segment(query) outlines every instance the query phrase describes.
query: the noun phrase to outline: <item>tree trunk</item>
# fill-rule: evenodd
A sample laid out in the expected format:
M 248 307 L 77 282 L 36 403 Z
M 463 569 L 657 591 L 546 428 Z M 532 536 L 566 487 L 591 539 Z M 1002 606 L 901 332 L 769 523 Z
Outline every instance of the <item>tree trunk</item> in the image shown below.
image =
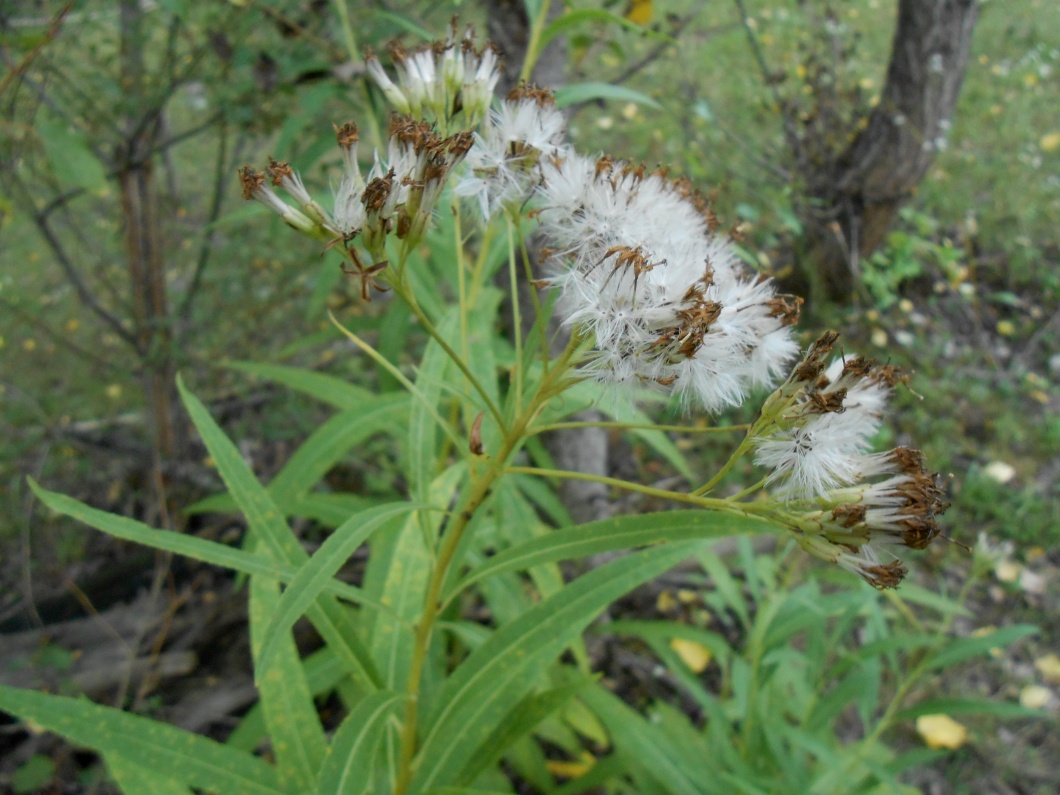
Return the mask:
M 154 452 L 153 470 L 156 478 L 161 478 L 167 466 L 181 461 L 187 453 L 188 436 L 187 427 L 176 390 L 170 310 L 168 306 L 164 246 L 152 154 L 161 131 L 161 110 L 138 113 L 139 108 L 131 102 L 124 121 L 125 139 L 116 155 L 134 328 L 146 404 L 145 409 Z M 120 7 L 121 33 L 121 83 L 128 98 L 143 98 L 146 92 L 144 54 L 146 42 L 142 6 L 135 0 L 122 0 Z
M 901 205 L 911 196 L 933 162 L 946 137 L 967 64 L 973 29 L 978 15 L 978 0 L 900 0 L 890 63 L 881 100 L 868 116 L 867 124 L 851 145 L 820 173 L 808 176 L 808 202 L 803 213 L 806 232 L 802 266 L 811 280 L 811 297 L 828 297 L 834 300 L 848 300 L 857 283 L 859 259 L 869 255 L 883 242 Z

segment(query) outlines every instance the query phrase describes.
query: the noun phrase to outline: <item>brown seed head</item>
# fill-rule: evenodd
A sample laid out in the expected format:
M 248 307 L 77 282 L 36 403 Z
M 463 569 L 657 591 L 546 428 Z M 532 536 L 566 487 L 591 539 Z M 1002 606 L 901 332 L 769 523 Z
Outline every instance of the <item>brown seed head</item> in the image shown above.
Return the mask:
M 246 201 L 255 198 L 255 193 L 263 187 L 265 183 L 265 176 L 248 165 L 241 168 L 238 173 L 242 189 L 242 196 Z

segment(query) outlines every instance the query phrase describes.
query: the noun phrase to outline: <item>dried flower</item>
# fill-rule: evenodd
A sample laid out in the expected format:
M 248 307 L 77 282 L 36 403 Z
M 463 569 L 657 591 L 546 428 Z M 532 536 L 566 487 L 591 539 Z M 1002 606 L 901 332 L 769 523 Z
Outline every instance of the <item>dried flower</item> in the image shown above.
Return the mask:
M 541 180 L 541 164 L 547 160 L 567 153 L 565 117 L 556 107 L 550 92 L 526 86 L 514 90 L 486 120 L 480 132 L 475 134 L 475 143 L 467 157 L 468 173 L 455 187 L 455 194 L 476 198 L 484 218 L 488 219 L 500 209 L 521 205 L 532 193 L 534 188 Z
M 779 492 L 789 498 L 812 497 L 857 480 L 872 438 L 880 426 L 883 410 L 893 386 L 903 378 L 895 368 L 882 366 L 861 357 L 840 358 L 824 371 L 823 361 L 839 336 L 829 332 L 819 340 L 781 388 L 767 399 L 752 435 L 757 464 L 772 470 L 768 482 L 777 484 Z
M 445 41 L 437 41 L 409 50 L 396 41 L 386 47 L 397 72 L 397 84 L 388 76 L 377 56 L 369 49 L 365 59 L 368 73 L 399 112 L 420 119 L 433 118 L 444 132 L 448 131 L 454 118 L 462 114 L 464 127 L 470 129 L 477 125 L 488 110 L 500 72 L 500 65 L 495 46 L 489 42 L 476 48 L 474 30 L 470 26 L 461 37 L 454 22 Z
M 567 324 L 581 326 L 595 336 L 596 352 L 583 371 L 609 384 L 640 383 L 669 391 L 710 411 L 741 402 L 749 386 L 771 382 L 797 350 L 789 331 L 798 313 L 798 302 L 788 303 L 777 297 L 771 282 L 744 273 L 729 239 L 716 235 L 716 222 L 704 199 L 684 181 L 667 179 L 666 173 L 602 158 L 596 161 L 570 154 L 544 163 L 539 216 L 543 229 L 555 246 L 553 258 L 557 272 L 549 281 L 562 291 L 560 309 Z

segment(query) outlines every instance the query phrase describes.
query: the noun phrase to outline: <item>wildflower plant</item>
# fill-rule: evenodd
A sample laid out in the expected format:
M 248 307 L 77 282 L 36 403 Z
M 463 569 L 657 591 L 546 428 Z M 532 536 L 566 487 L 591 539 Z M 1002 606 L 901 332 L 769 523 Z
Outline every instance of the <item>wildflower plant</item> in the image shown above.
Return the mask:
M 823 334 L 801 357 L 794 329 L 802 302 L 744 266 L 704 198 L 688 181 L 629 162 L 575 151 L 551 93 L 529 85 L 495 99 L 499 62 L 495 48 L 454 27 L 447 39 L 414 49 L 390 45 L 391 71 L 370 51 L 366 71 L 394 107 L 382 151 L 367 152 L 354 122 L 335 126 L 341 171 L 331 197 L 314 196 L 287 162 L 240 170 L 243 197 L 261 202 L 307 238 L 306 253 L 337 257 L 365 300 L 399 301 L 429 338 L 412 372 L 335 319 L 338 329 L 403 387 L 379 396 L 329 377 L 284 371 L 282 379 L 341 408 L 266 488 L 200 402 L 181 385 L 186 406 L 249 532 L 240 548 L 152 529 L 34 486 L 47 506 L 114 535 L 228 567 L 249 576 L 251 638 L 260 704 L 244 721 L 238 741 L 221 744 L 136 716 L 51 696 L 0 688 L 0 706 L 100 751 L 123 791 L 250 793 L 438 793 L 514 791 L 498 763 L 548 791 L 559 791 L 531 737 L 535 731 L 574 756 L 596 748 L 583 787 L 647 778 L 666 792 L 739 792 L 723 782 L 765 776 L 755 754 L 776 754 L 776 747 L 758 743 L 749 717 L 741 741 L 698 738 L 725 751 L 701 756 L 701 779 L 670 748 L 659 759 L 678 765 L 672 777 L 645 760 L 606 766 L 606 749 L 649 741 L 649 730 L 592 675 L 583 633 L 611 602 L 688 558 L 699 560 L 722 584 L 727 576 L 709 556 L 713 538 L 777 532 L 817 558 L 850 570 L 878 589 L 895 588 L 906 573 L 901 548 L 923 549 L 937 536 L 946 503 L 920 452 L 909 449 L 871 451 L 892 390 L 906 379 L 893 368 L 843 352 L 834 333 Z M 638 396 L 673 395 L 691 415 L 755 402 L 761 406 L 751 425 L 707 430 L 744 435 L 718 473 L 693 488 L 671 489 L 553 469 L 538 439 L 593 401 L 693 477 L 673 443 L 637 408 Z M 329 466 L 377 432 L 394 437 L 408 490 L 351 503 L 316 487 Z M 686 505 L 686 510 L 615 517 L 573 527 L 547 485 L 563 478 L 580 478 Z M 307 515 L 335 529 L 310 556 L 286 520 Z M 721 479 L 746 457 L 760 467 L 760 479 L 732 495 L 717 494 Z M 322 648 L 304 659 L 294 644 L 291 627 L 304 615 L 320 634 Z M 892 775 L 879 766 L 852 767 L 844 792 L 867 791 Z M 569 581 L 558 563 L 621 550 L 626 553 Z M 503 296 L 494 277 L 505 266 L 510 274 L 511 339 L 497 338 Z M 325 729 L 313 698 L 336 692 L 346 715 Z M 368 545 L 367 570 L 355 585 L 335 577 L 354 552 Z M 531 262 L 524 242 L 532 233 L 547 244 L 541 261 Z M 471 622 L 464 609 L 485 604 L 489 621 Z M 729 717 L 709 706 L 710 726 L 729 725 Z M 247 752 L 267 738 L 268 760 Z M 532 307 L 520 302 L 519 285 L 528 282 Z M 552 338 L 561 326 L 566 342 L 556 354 Z

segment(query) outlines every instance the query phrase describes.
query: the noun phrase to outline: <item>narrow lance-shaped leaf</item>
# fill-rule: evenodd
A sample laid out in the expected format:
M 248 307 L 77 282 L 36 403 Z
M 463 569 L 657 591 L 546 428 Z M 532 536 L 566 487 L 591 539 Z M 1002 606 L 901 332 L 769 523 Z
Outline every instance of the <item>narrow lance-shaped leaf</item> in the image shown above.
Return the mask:
M 354 410 L 373 398 L 373 394 L 364 388 L 356 386 L 336 377 L 306 369 L 280 365 L 249 362 L 234 362 L 227 366 L 234 369 L 260 376 L 302 392 L 340 409 Z
M 262 647 L 266 626 L 280 599 L 278 581 L 258 576 L 252 578 L 250 583 L 249 616 L 252 654 L 255 660 L 255 679 L 263 709 L 268 734 L 281 779 L 287 787 L 301 791 L 314 788 L 327 743 L 297 648 L 290 632 L 278 633 L 271 664 L 267 667 L 262 664 Z
M 516 545 L 497 554 L 472 571 L 455 587 L 447 591 L 445 599 L 481 579 L 504 571 L 525 570 L 533 566 L 563 560 L 575 559 L 598 553 L 663 542 L 714 538 L 752 532 L 770 532 L 778 529 L 773 525 L 757 518 L 703 511 L 670 511 L 606 519 L 562 530 Z
M 130 760 L 121 754 L 111 753 L 105 755 L 105 761 L 109 772 L 125 795 L 140 795 L 140 793 L 151 793 L 151 795 L 193 795 L 192 790 L 185 784 Z
M 405 698 L 402 694 L 384 690 L 380 690 L 363 699 L 341 724 L 335 734 L 320 773 L 319 795 L 359 795 L 368 792 L 375 773 L 373 766 L 376 761 L 377 751 L 388 721 L 395 717 L 397 709 Z
M 455 489 L 466 474 L 466 466 L 461 462 L 450 467 L 435 479 L 427 495 L 434 510 L 421 511 L 402 525 L 390 542 L 392 547 L 386 557 L 388 568 L 380 590 L 370 595 L 391 609 L 386 613 L 377 612 L 372 626 L 368 647 L 383 679 L 384 688 L 398 689 L 406 686 L 415 642 L 413 629 L 422 613 L 433 560 L 432 550 L 428 548 L 423 532 L 425 526 L 430 538 L 436 537 Z
M 443 685 L 436 700 L 438 707 L 430 720 L 416 764 L 412 792 L 451 783 L 474 751 L 497 726 L 504 716 L 533 686 L 535 679 L 527 675 L 552 663 L 562 652 L 607 605 L 639 584 L 661 573 L 689 555 L 695 548 L 695 543 L 669 545 L 641 551 L 603 566 L 580 577 L 561 591 L 530 609 L 523 616 L 499 629 L 493 636 L 473 652 Z
M 352 554 L 378 529 L 394 518 L 417 508 L 413 503 L 395 503 L 370 509 L 351 517 L 328 536 L 318 550 L 299 570 L 271 612 L 271 620 L 263 635 L 259 664 L 267 668 L 281 638 L 286 637 L 297 620 L 323 592 L 333 576 L 349 559 Z
M 364 440 L 390 428 L 397 429 L 407 422 L 409 399 L 407 395 L 401 394 L 369 399 L 358 409 L 344 411 L 330 418 L 314 432 L 295 452 L 269 484 L 269 493 L 280 506 L 301 497 L 320 481 L 329 470 L 348 452 Z
M 259 483 L 235 446 L 222 432 L 201 402 L 190 394 L 178 377 L 178 389 L 190 415 L 217 467 L 218 471 L 239 507 L 246 517 L 252 532 L 277 560 L 298 566 L 304 565 L 308 557 L 264 487 Z M 344 660 L 351 674 L 367 690 L 378 689 L 380 679 L 372 663 L 343 607 L 333 597 L 321 596 L 307 611 L 307 615 L 324 639 Z
M 45 694 L 0 685 L 0 709 L 60 734 L 75 744 L 91 748 L 104 755 L 115 753 L 131 759 L 158 775 L 166 776 L 174 781 L 222 795 L 279 795 L 283 792 L 274 769 L 258 758 L 229 748 L 214 741 L 171 726 L 80 699 Z
M 282 582 L 290 582 L 296 577 L 298 570 L 292 566 L 267 557 L 188 535 L 152 528 L 140 522 L 93 508 L 65 495 L 45 490 L 30 478 L 29 485 L 40 500 L 51 510 L 69 516 L 116 538 L 175 553 L 194 559 L 250 575 L 261 575 L 278 579 Z M 325 587 L 327 593 L 355 602 L 380 608 L 366 599 L 360 589 L 348 584 L 330 580 Z

